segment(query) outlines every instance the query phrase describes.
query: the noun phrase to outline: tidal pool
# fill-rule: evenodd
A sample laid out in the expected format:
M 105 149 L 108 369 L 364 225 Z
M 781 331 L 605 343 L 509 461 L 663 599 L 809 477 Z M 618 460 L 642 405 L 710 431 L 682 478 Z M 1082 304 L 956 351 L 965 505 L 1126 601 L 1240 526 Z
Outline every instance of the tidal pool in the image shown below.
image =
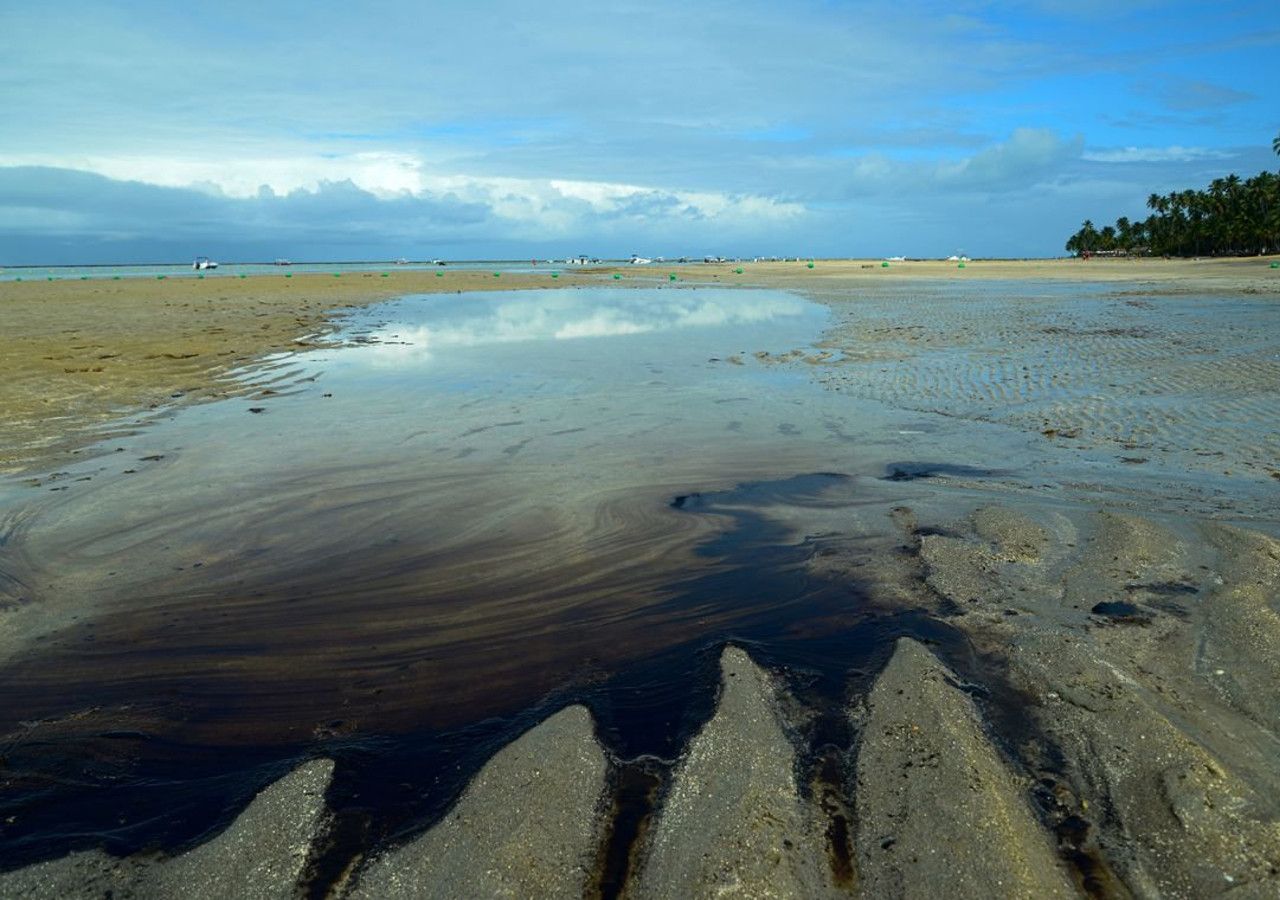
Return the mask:
M 805 372 L 762 365 L 754 353 L 808 350 L 828 319 L 826 309 L 783 292 L 643 289 L 551 291 L 410 297 L 359 312 L 346 323 L 344 347 L 270 360 L 262 394 L 181 411 L 34 487 L 5 485 L 5 575 L 19 613 L 7 644 L 0 700 L 9 776 L 3 793 L 5 857 L 16 861 L 101 843 L 119 851 L 195 839 L 301 754 L 348 754 L 351 790 L 377 814 L 402 805 L 404 822 L 440 805 L 466 772 L 539 705 L 573 693 L 597 696 L 621 751 L 674 753 L 696 715 L 686 688 L 693 670 L 715 679 L 697 652 L 734 635 L 762 639 L 798 621 L 848 613 L 848 590 L 818 601 L 799 567 L 806 538 L 766 509 L 856 507 L 851 474 L 879 475 L 884 463 L 856 445 L 888 428 L 884 417 L 815 388 Z M 707 497 L 698 510 L 676 508 L 675 496 Z

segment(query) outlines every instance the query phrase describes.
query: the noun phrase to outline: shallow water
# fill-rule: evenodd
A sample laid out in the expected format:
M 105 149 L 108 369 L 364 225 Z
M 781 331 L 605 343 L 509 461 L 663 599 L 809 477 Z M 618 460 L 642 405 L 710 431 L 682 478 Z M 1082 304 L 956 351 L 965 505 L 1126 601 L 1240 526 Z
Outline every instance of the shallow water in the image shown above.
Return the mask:
M 763 598 L 728 597 L 685 586 L 723 567 L 696 548 L 725 529 L 732 515 L 684 515 L 668 507 L 673 493 L 831 465 L 831 451 L 815 454 L 797 431 L 823 399 L 802 376 L 727 361 L 739 354 L 809 344 L 826 321 L 826 310 L 789 295 L 766 292 L 631 290 L 414 297 L 359 313 L 348 322 L 349 347 L 278 360 L 270 395 L 188 409 L 35 488 L 10 482 L 6 566 L 23 612 L 45 617 L 27 650 L 9 661 L 0 699 L 11 771 L 4 807 L 18 818 L 4 834 L 14 855 L 39 854 L 87 839 L 121 849 L 198 834 L 233 784 L 250 791 L 283 760 L 343 741 L 362 748 L 382 735 L 417 735 L 407 757 L 420 762 L 435 747 L 470 746 L 477 726 L 493 742 L 549 693 L 605 682 L 625 665 L 757 618 Z
M 831 324 L 827 309 L 782 292 L 707 289 L 577 290 L 409 297 L 352 315 L 343 348 L 282 357 L 251 377 L 271 385 L 256 396 L 186 409 L 58 475 L 0 485 L 0 576 L 20 635 L 0 671 L 0 733 L 6 734 L 0 858 L 9 863 L 102 843 L 117 851 L 190 842 L 208 831 L 302 755 L 329 754 L 340 760 L 332 800 L 354 845 L 423 826 L 499 743 L 571 697 L 589 703 L 615 756 L 671 758 L 712 707 L 716 647 L 736 639 L 833 702 L 877 666 L 898 634 L 921 634 L 942 645 L 962 673 L 966 647 L 945 624 L 914 613 L 869 610 L 856 580 L 816 577 L 807 565 L 833 533 L 853 541 L 868 558 L 898 549 L 887 511 L 906 503 L 940 517 L 995 495 L 1054 505 L 1094 499 L 1101 480 L 1125 502 L 1186 504 L 1185 484 L 1168 486 L 1101 453 L 1072 452 L 999 422 L 986 422 L 819 388 L 805 356 Z M 768 361 L 795 349 L 787 366 Z

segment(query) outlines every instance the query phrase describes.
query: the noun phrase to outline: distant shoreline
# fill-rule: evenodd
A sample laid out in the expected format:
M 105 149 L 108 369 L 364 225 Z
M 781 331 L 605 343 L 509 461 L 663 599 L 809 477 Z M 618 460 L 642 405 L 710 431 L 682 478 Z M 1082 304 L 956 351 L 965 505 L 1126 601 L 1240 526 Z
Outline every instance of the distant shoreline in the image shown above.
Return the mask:
M 503 257 L 499 258 L 450 259 L 442 258 L 396 260 L 386 259 L 343 259 L 335 260 L 291 259 L 284 263 L 273 260 L 218 260 L 220 266 L 265 266 L 283 268 L 294 266 L 366 266 L 370 267 L 435 266 L 485 266 L 505 264 L 526 265 L 535 260 L 538 266 L 570 268 L 579 267 L 564 260 L 541 257 Z M 957 263 L 958 259 L 924 256 L 890 257 L 859 257 L 787 256 L 779 258 L 729 257 L 708 260 L 686 257 L 684 263 L 676 259 L 658 259 L 638 267 L 733 265 L 785 265 L 806 264 L 810 261 L 828 263 L 868 262 Z M 0 263 L 0 270 L 20 270 L 67 268 L 166 268 L 191 269 L 191 263 L 185 261 L 154 260 L 150 261 L 8 263 Z M 1152 256 L 1093 257 L 1089 262 L 1103 259 L 1133 262 L 1238 262 L 1280 259 L 1280 254 L 1234 257 L 1225 256 L 1177 257 L 1168 258 Z M 1075 261 L 1086 261 L 1074 255 L 1056 256 L 962 257 L 963 261 L 974 263 L 1013 263 L 1030 264 Z M 631 265 L 626 257 L 600 257 L 596 262 L 601 265 Z

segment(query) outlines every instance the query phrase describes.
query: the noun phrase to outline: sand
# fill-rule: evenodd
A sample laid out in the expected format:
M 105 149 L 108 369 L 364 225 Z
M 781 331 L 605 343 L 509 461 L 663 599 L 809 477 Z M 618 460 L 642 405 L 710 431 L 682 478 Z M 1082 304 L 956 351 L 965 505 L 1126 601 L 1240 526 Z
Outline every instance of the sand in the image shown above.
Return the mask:
M 1025 772 L 1038 780 L 1039 805 L 1068 854 L 1090 862 L 1081 869 L 1091 887 L 1110 896 L 1125 888 L 1138 896 L 1201 897 L 1236 890 L 1243 896 L 1267 896 L 1280 889 L 1280 816 L 1274 711 L 1280 704 L 1270 650 L 1280 639 L 1274 589 L 1276 542 L 1262 535 L 1179 517 L 1162 520 L 1103 511 L 986 507 L 919 540 L 930 590 L 974 644 L 999 664 L 1034 727 L 1031 734 L 1000 729 Z
M 358 877 L 351 895 L 358 898 L 547 897 L 583 896 L 593 867 L 599 838 L 598 812 L 602 805 L 607 767 L 605 756 L 594 738 L 592 716 L 583 706 L 565 708 L 512 742 L 486 763 L 449 814 L 424 835 L 375 859 Z
M 773 680 L 742 649 L 730 646 L 721 655 L 721 695 L 714 718 L 693 738 L 659 814 L 633 895 L 638 898 L 698 897 L 823 897 L 839 895 L 826 862 L 822 838 L 811 808 L 799 799 L 795 777 L 796 753 L 781 724 Z
M 1280 309 L 1269 296 L 1161 295 L 1135 297 L 1129 289 L 1067 289 L 1043 282 L 961 289 L 916 280 L 848 296 L 818 295 L 835 315 L 821 346 L 827 360 L 773 360 L 778 365 L 800 365 L 829 390 L 899 408 L 1006 426 L 1069 451 L 1095 451 L 1133 468 L 1182 476 L 1188 473 L 1280 478 L 1280 366 L 1273 329 Z
M 666 267 L 626 267 L 611 271 L 636 274 L 656 268 L 663 272 L 675 272 L 681 279 L 738 282 L 758 286 L 803 288 L 816 282 L 820 287 L 840 285 L 868 285 L 880 282 L 920 279 L 960 282 L 979 280 L 1030 279 L 1088 282 L 1176 282 L 1178 290 L 1262 291 L 1280 293 L 1280 271 L 1268 268 L 1277 257 L 1254 257 L 1193 260 L 1135 259 L 968 260 L 961 269 L 958 262 L 934 260 L 887 261 L 876 259 L 816 259 L 811 270 L 806 262 L 721 263 Z
M 972 701 L 957 685 L 956 678 L 925 647 L 904 637 L 856 718 L 860 736 L 855 793 L 858 828 L 856 843 L 863 895 L 879 897 L 945 896 L 960 898 L 1011 897 L 1034 898 L 1067 897 L 1074 894 L 1048 835 L 1040 829 L 1027 801 L 1027 784 L 1008 769 L 986 736 Z

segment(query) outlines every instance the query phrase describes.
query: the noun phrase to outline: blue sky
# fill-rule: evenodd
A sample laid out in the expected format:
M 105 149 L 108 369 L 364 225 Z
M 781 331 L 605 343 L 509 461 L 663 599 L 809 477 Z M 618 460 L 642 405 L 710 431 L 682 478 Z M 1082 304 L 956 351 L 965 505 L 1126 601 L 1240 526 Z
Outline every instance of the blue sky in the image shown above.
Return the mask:
M 1200 186 L 1221 175 L 1280 168 L 1269 143 L 1280 130 L 1280 27 L 1273 1 L 1226 4 L 1041 0 L 1022 2 L 633 2 L 239 3 L 53 3 L 0 5 L 5 50 L 0 75 L 0 264 L 186 260 L 196 253 L 227 259 L 480 258 L 595 255 L 1056 255 L 1083 218 L 1143 217 L 1149 193 Z

